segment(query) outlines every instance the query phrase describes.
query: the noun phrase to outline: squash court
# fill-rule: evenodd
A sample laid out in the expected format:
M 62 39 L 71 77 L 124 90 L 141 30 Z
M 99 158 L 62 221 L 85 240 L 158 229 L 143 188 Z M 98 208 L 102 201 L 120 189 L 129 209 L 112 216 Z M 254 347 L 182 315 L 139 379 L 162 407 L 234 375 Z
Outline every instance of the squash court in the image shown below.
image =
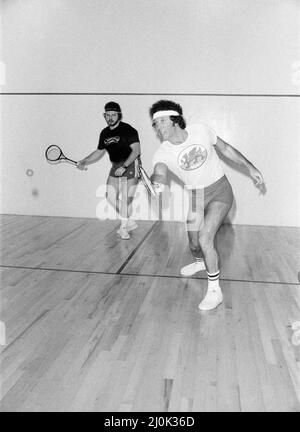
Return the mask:
M 27 412 L 196 413 L 207 412 L 300 412 L 300 225 L 299 138 L 300 86 L 299 27 L 300 3 L 292 0 L 129 0 L 88 0 L 16 0 L 0 2 L 1 18 L 0 102 L 1 106 L 0 273 L 0 412 Z M 209 145 L 197 140 L 177 158 L 189 175 L 207 168 L 208 152 L 222 140 L 224 150 L 230 145 L 250 163 L 242 165 L 222 154 L 219 162 L 233 189 L 234 201 L 215 238 L 221 267 L 183 278 L 181 268 L 193 262 L 186 229 L 187 202 L 182 193 L 182 186 L 174 174 L 168 173 L 169 198 L 150 198 L 140 181 L 133 201 L 134 219 L 138 225 L 127 238 L 106 200 L 106 185 L 113 162 L 122 164 L 115 170 L 124 173 L 135 161 L 110 159 L 102 141 L 115 146 L 120 136 L 100 138 L 101 131 L 116 119 L 132 126 L 139 135 L 127 145 L 139 153 L 146 173 L 150 176 L 155 168 L 153 160 L 166 141 L 172 128 L 184 135 L 183 118 L 188 125 L 205 124 Z M 197 307 L 206 294 L 209 274 L 213 283 L 219 270 L 224 302 L 208 312 Z M 74 163 L 45 160 L 45 150 L 58 145 Z M 170 100 L 183 107 L 183 116 L 173 107 L 150 111 L 159 100 Z M 264 191 L 254 184 L 251 165 L 262 173 Z M 99 150 L 104 158 L 86 167 L 88 155 Z M 164 127 L 162 111 L 170 111 Z M 208 187 L 222 179 L 221 175 L 207 183 Z

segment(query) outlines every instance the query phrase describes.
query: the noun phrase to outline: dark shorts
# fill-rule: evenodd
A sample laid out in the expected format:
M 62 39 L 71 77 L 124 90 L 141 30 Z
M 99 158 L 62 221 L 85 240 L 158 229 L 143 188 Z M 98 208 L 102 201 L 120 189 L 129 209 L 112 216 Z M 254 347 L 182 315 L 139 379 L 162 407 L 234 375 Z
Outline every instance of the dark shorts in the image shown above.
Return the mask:
M 130 179 L 137 178 L 138 174 L 138 166 L 137 161 L 136 159 L 133 163 L 128 166 L 126 170 L 121 177 L 115 175 L 115 171 L 120 167 L 122 166 L 124 162 L 114 163 L 112 165 L 111 169 L 109 173 L 109 176 L 117 178 L 124 178 Z
M 233 193 L 232 188 L 226 176 L 225 175 L 217 181 L 211 185 L 205 188 L 204 189 L 204 207 L 206 207 L 210 202 L 214 201 L 223 202 L 232 205 L 233 199 Z
M 233 193 L 232 188 L 226 176 L 225 175 L 214 183 L 209 186 L 202 189 L 192 189 L 192 205 L 194 211 L 197 201 L 197 205 L 201 207 L 199 208 L 205 209 L 209 203 L 214 202 L 222 202 L 227 204 L 231 206 L 233 201 Z

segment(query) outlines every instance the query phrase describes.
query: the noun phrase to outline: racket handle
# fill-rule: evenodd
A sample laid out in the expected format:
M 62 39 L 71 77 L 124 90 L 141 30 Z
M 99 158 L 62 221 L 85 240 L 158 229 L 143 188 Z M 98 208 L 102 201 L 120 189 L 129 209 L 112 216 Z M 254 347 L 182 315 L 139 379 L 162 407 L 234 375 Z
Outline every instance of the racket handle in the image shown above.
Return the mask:
M 85 165 L 83 169 L 83 170 L 87 171 L 88 169 Z M 75 165 L 78 167 L 78 162 L 75 162 L 74 160 Z
M 76 165 L 77 165 L 77 162 L 71 159 L 65 157 L 64 159 Z
M 156 182 L 154 182 L 152 183 L 156 193 L 157 194 L 164 192 L 165 186 L 164 184 Z
M 68 160 L 76 166 L 77 166 L 77 162 L 73 160 L 66 158 Z M 82 169 L 86 171 L 89 169 L 86 167 L 86 166 Z

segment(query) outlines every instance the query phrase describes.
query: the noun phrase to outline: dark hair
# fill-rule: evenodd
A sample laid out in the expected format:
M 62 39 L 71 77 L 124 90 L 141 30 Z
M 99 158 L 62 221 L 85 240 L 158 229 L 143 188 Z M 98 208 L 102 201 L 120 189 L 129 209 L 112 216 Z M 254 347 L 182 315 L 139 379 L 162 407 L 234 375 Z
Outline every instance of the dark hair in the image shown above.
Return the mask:
M 154 117 L 153 116 L 156 112 L 160 111 L 173 110 L 178 112 L 178 116 L 172 115 L 170 117 L 174 124 L 178 124 L 181 129 L 185 129 L 186 127 L 186 122 L 182 115 L 183 111 L 181 105 L 175 102 L 168 100 L 159 100 L 150 107 L 149 112 L 152 119 Z
M 114 111 L 118 113 L 119 115 L 119 119 L 122 119 L 122 114 L 120 105 L 118 103 L 111 101 L 107 103 L 106 102 L 104 109 L 106 111 Z

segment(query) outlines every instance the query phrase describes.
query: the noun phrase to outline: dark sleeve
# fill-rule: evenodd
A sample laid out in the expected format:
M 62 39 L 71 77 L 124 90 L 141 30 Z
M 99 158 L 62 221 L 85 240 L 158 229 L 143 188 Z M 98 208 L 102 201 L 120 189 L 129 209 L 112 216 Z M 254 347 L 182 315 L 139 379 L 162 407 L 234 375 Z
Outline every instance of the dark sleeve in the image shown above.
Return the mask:
M 102 130 L 99 136 L 98 147 L 96 148 L 100 150 L 105 149 L 104 141 L 103 137 L 103 133 Z
M 139 142 L 139 136 L 137 130 L 132 127 L 133 126 L 128 125 L 129 127 L 128 126 L 127 138 L 129 145 L 135 143 L 135 142 Z

